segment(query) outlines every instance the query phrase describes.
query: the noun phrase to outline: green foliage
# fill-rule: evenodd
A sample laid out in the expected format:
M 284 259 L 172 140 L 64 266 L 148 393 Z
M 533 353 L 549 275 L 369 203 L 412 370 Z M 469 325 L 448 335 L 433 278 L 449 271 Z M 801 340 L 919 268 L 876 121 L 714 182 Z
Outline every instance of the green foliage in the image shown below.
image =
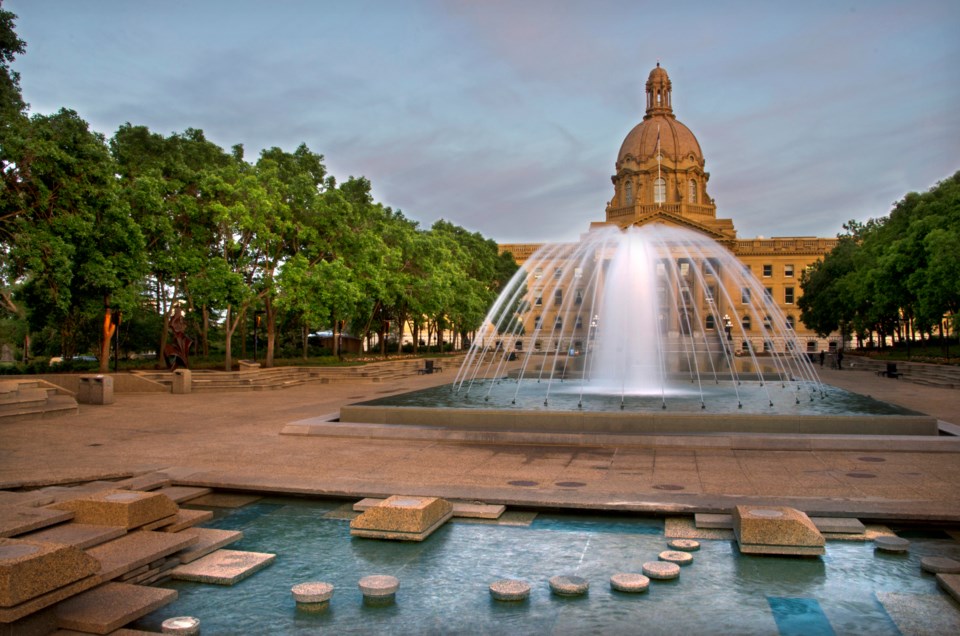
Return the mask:
M 960 214 L 960 171 L 922 194 L 910 193 L 895 205 L 890 216 L 862 224 L 851 222 L 845 226 L 847 233 L 832 252 L 804 273 L 800 283 L 804 293 L 799 301 L 802 321 L 822 335 L 838 329 L 852 329 L 861 334 L 878 333 L 883 341 L 885 336 L 896 334 L 900 340 L 911 340 L 914 332 L 929 333 L 936 329 L 944 337 L 943 322 L 950 321 L 955 329 L 960 308 Z

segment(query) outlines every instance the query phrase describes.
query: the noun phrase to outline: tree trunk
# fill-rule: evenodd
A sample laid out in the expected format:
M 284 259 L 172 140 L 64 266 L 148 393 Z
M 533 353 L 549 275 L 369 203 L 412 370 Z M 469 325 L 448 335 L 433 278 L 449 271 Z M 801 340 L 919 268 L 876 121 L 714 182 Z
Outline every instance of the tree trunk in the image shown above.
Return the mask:
M 302 350 L 302 357 L 304 360 L 308 360 L 309 355 L 309 329 L 307 324 L 305 320 L 301 320 L 301 328 Z
M 203 304 L 202 309 L 203 314 L 202 327 L 202 331 L 203 355 L 206 360 L 209 356 L 209 314 L 207 306 Z
M 225 333 L 225 371 L 232 371 L 232 338 L 238 326 L 243 324 L 245 315 L 246 305 L 242 306 L 236 319 L 232 321 L 232 306 L 228 304 L 227 308 L 224 327 Z
M 265 312 L 267 324 L 267 348 L 265 362 L 265 367 L 268 368 L 272 367 L 274 362 L 275 332 L 275 310 L 272 305 L 271 298 L 267 295 L 264 299 Z

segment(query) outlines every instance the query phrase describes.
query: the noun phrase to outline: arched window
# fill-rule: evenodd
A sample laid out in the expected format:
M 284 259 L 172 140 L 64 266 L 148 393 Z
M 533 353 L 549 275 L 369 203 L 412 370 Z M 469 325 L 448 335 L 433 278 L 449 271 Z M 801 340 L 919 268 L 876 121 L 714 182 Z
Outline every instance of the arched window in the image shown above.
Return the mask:
M 666 202 L 666 184 L 664 178 L 659 178 L 655 180 L 654 187 L 654 203 L 662 203 Z
M 741 324 L 744 331 L 751 331 L 751 318 L 749 314 L 745 314 L 742 318 Z
M 695 179 L 689 179 L 688 201 L 691 203 L 697 203 L 698 198 L 697 195 L 697 183 Z
M 625 205 L 633 205 L 633 188 L 631 182 L 627 181 L 624 188 L 625 196 Z
M 715 330 L 715 317 L 711 314 L 707 314 L 705 321 L 705 330 Z

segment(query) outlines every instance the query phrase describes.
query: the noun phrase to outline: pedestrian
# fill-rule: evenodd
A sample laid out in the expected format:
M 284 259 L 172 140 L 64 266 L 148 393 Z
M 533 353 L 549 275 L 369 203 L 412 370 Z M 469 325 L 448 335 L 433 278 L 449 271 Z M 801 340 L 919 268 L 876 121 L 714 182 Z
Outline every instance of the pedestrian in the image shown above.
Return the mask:
M 838 349 L 836 357 L 837 363 L 837 368 L 838 370 L 842 369 L 843 352 L 842 349 Z
M 824 367 L 825 360 L 826 356 L 826 354 L 825 350 L 821 350 L 819 354 L 819 359 L 821 368 Z

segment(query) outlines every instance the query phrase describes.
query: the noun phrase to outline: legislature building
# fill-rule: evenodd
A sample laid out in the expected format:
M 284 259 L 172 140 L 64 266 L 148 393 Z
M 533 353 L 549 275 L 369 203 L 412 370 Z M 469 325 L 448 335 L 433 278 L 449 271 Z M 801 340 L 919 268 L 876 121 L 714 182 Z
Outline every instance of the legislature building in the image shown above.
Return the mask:
M 705 171 L 705 159 L 697 138 L 686 125 L 677 120 L 673 110 L 671 79 L 658 62 L 646 81 L 646 108 L 644 118 L 626 136 L 618 153 L 612 178 L 614 194 L 605 209 L 605 220 L 591 223 L 590 228 L 612 224 L 620 228 L 655 223 L 684 227 L 706 235 L 725 247 L 761 282 L 768 298 L 775 302 L 796 334 L 796 345 L 806 351 L 835 350 L 839 343 L 838 333 L 823 339 L 804 326 L 799 318 L 800 276 L 807 267 L 821 258 L 837 244 L 836 238 L 799 237 L 739 238 L 732 219 L 717 217 L 717 205 L 708 192 L 709 173 Z M 746 304 L 751 299 L 741 297 L 739 290 L 728 290 L 727 296 L 736 299 L 724 311 L 729 335 L 729 320 L 737 320 L 733 345 L 738 350 L 763 351 L 768 345 Z M 500 244 L 500 252 L 510 252 L 521 267 L 542 244 Z M 723 328 L 713 316 L 706 312 L 703 330 L 712 331 Z M 553 319 L 544 305 L 544 314 L 535 319 L 549 325 Z M 532 279 L 528 284 L 532 290 L 537 286 Z

